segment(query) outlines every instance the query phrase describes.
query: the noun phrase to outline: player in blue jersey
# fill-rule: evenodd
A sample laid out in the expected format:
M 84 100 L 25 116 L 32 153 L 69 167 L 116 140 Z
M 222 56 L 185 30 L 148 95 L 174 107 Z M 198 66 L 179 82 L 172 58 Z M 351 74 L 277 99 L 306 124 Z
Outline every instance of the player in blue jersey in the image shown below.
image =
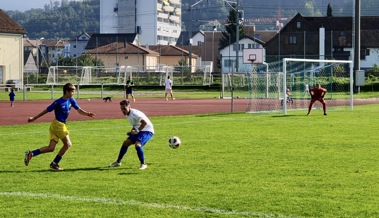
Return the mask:
M 49 145 L 40 148 L 32 151 L 26 151 L 25 156 L 24 162 L 27 167 L 32 157 L 45 153 L 52 152 L 54 151 L 56 146 L 60 139 L 63 143 L 63 146 L 58 153 L 53 161 L 50 165 L 50 168 L 57 170 L 64 170 L 59 166 L 59 162 L 72 145 L 69 135 L 69 131 L 66 126 L 66 122 L 69 115 L 70 110 L 72 107 L 78 111 L 78 113 L 85 116 L 94 117 L 95 115 L 94 113 L 85 111 L 86 110 L 81 109 L 77 102 L 73 97 L 76 89 L 74 85 L 70 83 L 68 83 L 63 86 L 63 96 L 55 101 L 39 114 L 35 116 L 28 119 L 28 122 L 32 122 L 46 114 L 46 113 L 54 111 L 55 115 L 55 118 L 52 122 L 49 129 L 50 135 L 50 141 Z
M 128 100 L 124 100 L 120 102 L 120 108 L 122 112 L 129 121 L 132 126 L 131 131 L 127 133 L 128 137 L 123 143 L 119 152 L 117 160 L 109 165 L 109 167 L 116 167 L 121 166 L 121 162 L 129 147 L 134 143 L 137 154 L 141 165 L 139 169 L 143 170 L 147 168 L 145 161 L 143 147 L 154 135 L 154 129 L 153 125 L 147 116 L 142 112 L 136 109 L 132 109 Z

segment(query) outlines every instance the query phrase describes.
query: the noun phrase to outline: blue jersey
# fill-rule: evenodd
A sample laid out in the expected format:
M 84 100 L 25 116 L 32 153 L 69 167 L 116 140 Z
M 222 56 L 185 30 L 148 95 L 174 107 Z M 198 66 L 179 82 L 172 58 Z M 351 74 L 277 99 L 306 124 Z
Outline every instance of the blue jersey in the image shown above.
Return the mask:
M 74 107 L 76 110 L 80 108 L 78 104 L 74 98 L 70 98 L 66 100 L 62 98 L 60 98 L 56 100 L 49 106 L 48 106 L 46 110 L 49 112 L 53 111 L 54 109 L 55 114 L 55 118 L 59 121 L 65 123 L 68 117 L 71 107 Z
M 9 93 L 10 101 L 14 101 L 15 99 L 15 93 L 13 92 L 11 92 Z

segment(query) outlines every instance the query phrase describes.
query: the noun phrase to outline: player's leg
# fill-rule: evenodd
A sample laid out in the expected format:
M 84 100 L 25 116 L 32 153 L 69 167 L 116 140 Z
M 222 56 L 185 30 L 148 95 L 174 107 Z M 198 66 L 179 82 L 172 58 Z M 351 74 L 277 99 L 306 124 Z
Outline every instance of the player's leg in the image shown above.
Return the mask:
M 71 147 L 72 145 L 72 143 L 69 137 L 69 135 L 66 135 L 65 137 L 61 139 L 63 143 L 63 144 L 62 148 L 61 148 L 56 156 L 52 162 L 51 161 L 50 168 L 51 168 L 55 170 L 62 170 L 64 169 L 59 166 L 59 163 L 63 157 Z
M 131 89 L 130 94 L 133 100 L 134 103 L 135 101 L 135 97 L 132 90 Z
M 59 163 L 63 157 L 70 148 L 72 145 L 72 143 L 69 136 L 69 132 L 65 124 L 57 121 L 55 123 L 54 121 L 51 127 L 51 135 L 54 136 L 54 135 L 58 137 L 63 143 L 63 145 L 56 156 L 52 162 L 51 161 L 50 168 L 51 168 L 55 170 L 63 170 L 63 169 L 59 167 Z
M 315 101 L 313 98 L 310 102 L 310 105 L 309 106 L 307 115 L 309 115 L 312 109 L 312 107 Z
M 135 148 L 137 152 L 138 157 L 140 161 L 140 169 L 143 170 L 147 168 L 147 166 L 145 162 L 144 152 L 143 147 L 153 136 L 154 135 L 150 132 L 144 132 L 139 132 L 137 140 L 135 144 Z
M 168 93 L 168 89 L 165 89 L 165 96 L 166 102 L 168 100 L 167 96 L 169 92 Z
M 122 145 L 119 152 L 118 157 L 116 161 L 108 165 L 110 167 L 114 167 L 121 166 L 121 163 L 124 156 L 126 154 L 129 147 L 131 145 L 134 143 L 130 137 L 134 137 L 132 135 L 128 137 L 129 138 L 125 140 Z
M 323 105 L 323 109 L 324 115 L 327 115 L 326 110 L 326 103 L 324 99 L 323 98 L 319 100 L 322 104 Z
M 49 145 L 47 146 L 42 147 L 38 149 L 31 151 L 26 151 L 25 154 L 24 162 L 27 167 L 29 163 L 32 158 L 32 157 L 37 156 L 44 153 L 52 152 L 54 151 L 56 146 L 58 142 L 59 141 L 53 141 L 55 140 L 51 139 Z

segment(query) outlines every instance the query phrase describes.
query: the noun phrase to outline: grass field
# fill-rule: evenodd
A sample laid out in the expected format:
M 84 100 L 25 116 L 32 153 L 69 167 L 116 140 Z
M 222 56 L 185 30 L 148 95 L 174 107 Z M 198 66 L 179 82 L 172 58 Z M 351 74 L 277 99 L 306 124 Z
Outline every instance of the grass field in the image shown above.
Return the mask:
M 141 172 L 134 147 L 129 149 L 121 167 L 108 169 L 107 165 L 115 160 L 126 132 L 131 128 L 126 119 L 100 121 L 68 122 L 73 146 L 60 164 L 66 170 L 59 172 L 50 171 L 49 164 L 58 152 L 41 155 L 32 159 L 28 167 L 24 166 L 23 157 L 25 150 L 38 148 L 47 144 L 49 123 L 40 123 L 11 126 L 0 126 L 1 157 L 0 217 L 192 217 L 379 217 L 379 144 L 379 105 L 355 106 L 353 111 L 345 110 L 336 110 L 325 116 L 315 110 L 310 116 L 304 116 L 304 111 L 293 111 L 291 115 L 269 114 L 217 114 L 151 118 L 156 130 L 155 137 L 144 147 L 148 168 Z M 179 136 L 183 143 L 179 149 L 171 149 L 166 141 L 173 135 Z
M 56 99 L 62 96 L 62 91 L 61 87 L 56 87 L 52 93 L 50 90 L 42 90 L 42 89 L 25 92 L 25 96 L 24 95 L 23 91 L 18 91 L 14 93 L 16 94 L 15 101 L 21 101 L 25 98 L 25 100 L 47 100 Z M 223 94 L 226 98 L 231 96 L 230 90 L 226 90 L 224 93 L 220 93 L 220 91 L 215 91 L 194 89 L 190 89 L 192 88 L 176 90 L 175 87 L 173 91 L 175 97 L 182 98 L 219 98 Z M 135 98 L 159 98 L 164 96 L 164 90 L 140 90 L 139 91 L 137 87 L 134 91 Z M 80 91 L 79 97 L 82 99 L 97 99 L 101 98 L 101 90 L 93 88 L 94 89 L 84 89 Z M 354 99 L 360 99 L 379 98 L 379 92 L 363 92 L 354 94 Z M 103 90 L 103 97 L 110 96 L 117 98 L 121 98 L 125 97 L 124 92 L 121 88 L 118 90 Z M 348 99 L 350 96 L 348 92 L 335 92 L 333 93 L 328 93 L 326 96 L 327 99 Z M 240 90 L 236 89 L 233 93 L 234 97 L 248 98 L 249 94 L 247 90 Z M 9 101 L 8 92 L 0 92 L 0 101 Z M 304 93 L 293 93 L 293 99 L 304 98 Z M 265 95 L 265 93 L 261 93 L 259 94 L 255 93 L 256 96 L 251 97 L 253 98 L 257 98 L 257 96 L 261 97 Z M 78 95 L 77 91 L 74 97 L 78 99 Z M 271 94 L 271 96 L 275 96 L 275 94 Z

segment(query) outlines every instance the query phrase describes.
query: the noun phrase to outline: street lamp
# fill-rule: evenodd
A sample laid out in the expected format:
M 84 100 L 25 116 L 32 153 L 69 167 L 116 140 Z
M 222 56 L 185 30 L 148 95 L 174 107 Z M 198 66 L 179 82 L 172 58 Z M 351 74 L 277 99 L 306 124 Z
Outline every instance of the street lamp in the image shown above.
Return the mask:
M 190 13 L 190 17 L 189 34 L 189 64 L 190 72 L 192 72 L 192 38 L 191 40 L 192 34 L 192 22 L 193 18 L 192 13 L 192 7 L 193 7 L 202 2 L 204 0 L 200 0 L 195 3 L 191 5 L 190 5 L 189 9 Z
M 235 8 L 231 7 L 236 11 L 236 63 L 235 61 L 236 72 L 240 71 L 239 70 L 239 63 L 238 65 L 239 59 L 239 34 L 240 16 L 240 12 L 243 12 L 239 10 L 239 0 L 234 1 L 224 0 L 223 1 L 231 6 L 230 3 L 236 4 Z M 233 114 L 234 108 L 234 77 L 233 72 L 232 72 L 231 91 L 231 111 Z M 242 17 L 241 21 L 243 19 Z
M 40 49 L 40 45 L 42 44 L 42 40 L 44 40 L 44 39 L 42 36 L 39 40 L 38 38 L 37 49 L 37 69 L 36 82 L 38 85 L 38 76 L 40 72 L 40 65 L 41 67 L 40 60 L 41 62 L 40 56 L 40 52 L 42 56 L 42 53 Z
M 214 61 L 215 63 L 214 58 L 214 32 L 217 31 L 217 27 L 215 26 L 213 26 L 212 39 L 212 71 L 214 71 Z

